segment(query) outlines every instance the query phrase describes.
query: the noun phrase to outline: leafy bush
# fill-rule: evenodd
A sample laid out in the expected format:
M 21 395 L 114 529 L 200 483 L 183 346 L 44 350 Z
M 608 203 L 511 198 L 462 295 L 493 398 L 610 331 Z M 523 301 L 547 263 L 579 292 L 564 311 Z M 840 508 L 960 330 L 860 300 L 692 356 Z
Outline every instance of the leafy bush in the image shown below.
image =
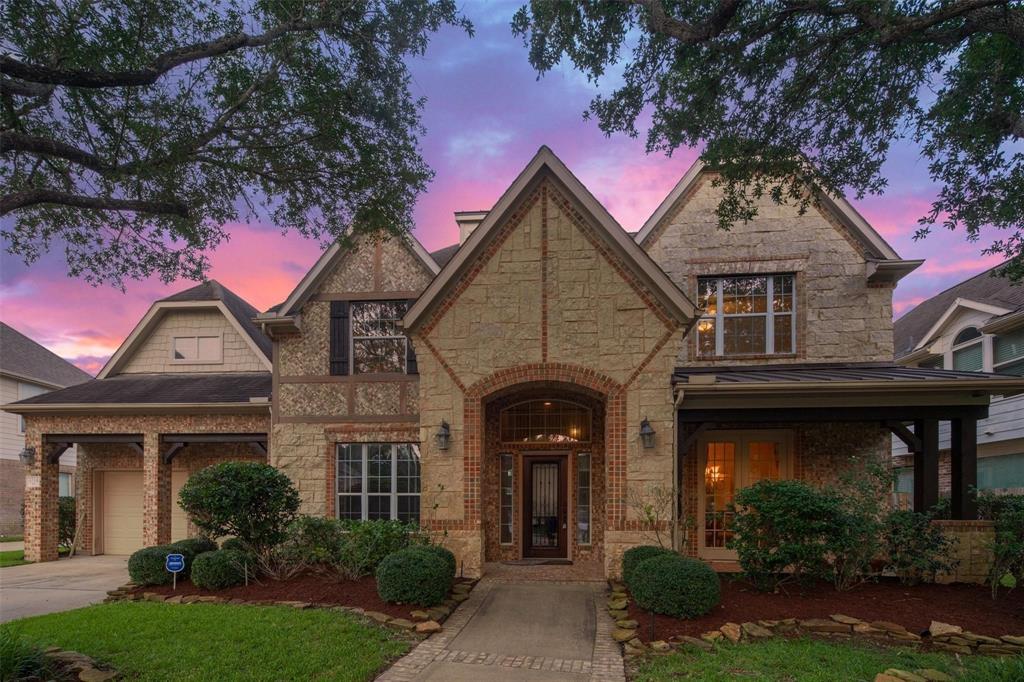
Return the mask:
M 247 568 L 251 572 L 251 556 L 242 551 L 230 549 L 222 549 L 205 552 L 197 556 L 192 564 L 191 579 L 194 585 L 201 588 L 213 590 L 222 589 L 244 583 Z
M 827 532 L 827 550 L 830 558 L 832 582 L 837 590 L 845 591 L 867 579 L 871 574 L 871 563 L 882 553 L 882 548 L 886 509 L 885 500 L 893 482 L 893 473 L 891 468 L 877 462 L 870 462 L 861 466 L 855 459 L 852 466 L 848 467 L 840 477 L 833 494 L 838 495 L 839 505 L 835 510 L 834 525 Z
M 629 588 L 638 606 L 649 611 L 681 618 L 696 618 L 709 612 L 720 603 L 720 582 L 718 576 L 709 566 L 698 560 L 673 554 L 649 557 L 632 568 L 633 585 Z
M 997 598 L 1000 588 L 1012 589 L 1024 580 L 1024 495 L 997 495 L 985 492 L 978 495 L 979 518 L 994 521 L 994 537 L 989 546 L 993 559 L 988 579 L 992 592 L 993 599 Z
M 283 543 L 282 550 L 287 557 L 294 562 L 312 566 L 332 566 L 340 560 L 345 539 L 345 525 L 337 519 L 302 515 L 288 527 L 287 537 Z
M 143 548 L 133 553 L 128 560 L 128 570 L 132 582 L 141 586 L 171 584 L 173 575 L 165 569 L 166 558 L 169 554 L 182 553 L 185 559 L 185 569 L 179 573 L 179 577 L 188 577 L 190 562 L 193 557 L 174 545 L 162 545 Z
M 76 530 L 76 502 L 74 497 L 67 496 L 63 496 L 58 498 L 58 545 L 64 547 L 70 548 L 74 543 Z
M 282 472 L 267 464 L 255 462 L 221 462 L 194 473 L 182 487 L 179 496 L 180 504 L 195 525 L 211 537 L 231 535 L 241 539 L 254 553 L 265 553 L 285 539 L 288 526 L 295 520 L 300 502 L 299 495 L 289 478 Z
M 763 480 L 737 492 L 735 497 L 733 529 L 735 533 L 726 546 L 737 551 L 739 562 L 745 576 L 760 591 L 773 591 L 784 583 L 829 576 L 831 568 L 829 562 L 830 543 L 837 534 L 841 502 L 837 494 L 816 489 L 799 480 Z
M 887 567 L 896 573 L 903 584 L 912 585 L 924 580 L 933 582 L 938 572 L 950 572 L 954 570 L 958 562 L 950 556 L 955 548 L 956 541 L 946 536 L 940 528 L 932 524 L 932 516 L 908 510 L 893 510 L 886 517 L 886 531 L 885 536 L 888 559 Z
M 658 546 L 642 545 L 628 549 L 623 553 L 622 562 L 622 575 L 623 581 L 628 588 L 632 591 L 632 577 L 634 573 L 634 569 L 641 563 L 652 557 L 674 554 L 671 550 Z
M 417 526 L 393 520 L 371 520 L 369 521 L 347 521 L 344 525 L 345 539 L 342 545 L 335 569 L 342 578 L 352 579 L 373 574 L 385 557 L 411 545 L 426 544 L 428 540 Z
M 245 552 L 249 552 L 250 551 L 244 541 L 236 537 L 225 539 L 221 544 L 220 549 L 228 549 L 237 550 Z
M 442 546 L 438 545 L 429 544 L 427 545 L 413 545 L 410 549 L 427 552 L 434 555 L 442 559 L 445 563 L 449 577 L 449 586 L 453 583 L 457 572 L 457 563 L 454 554 L 449 550 Z
M 381 599 L 389 603 L 408 604 L 427 607 L 437 605 L 444 601 L 450 585 L 449 568 L 445 561 L 436 553 L 425 551 L 418 547 L 403 549 L 386 556 L 380 563 L 376 571 L 377 590 Z
M 182 554 L 189 555 L 193 558 L 205 552 L 216 550 L 217 546 L 216 542 L 208 538 L 199 537 L 201 538 L 190 538 L 177 541 L 170 544 L 180 549 Z
M 2 624 L 0 628 L 0 680 L 34 680 L 53 679 L 47 671 L 49 666 L 41 648 L 30 642 L 9 624 Z

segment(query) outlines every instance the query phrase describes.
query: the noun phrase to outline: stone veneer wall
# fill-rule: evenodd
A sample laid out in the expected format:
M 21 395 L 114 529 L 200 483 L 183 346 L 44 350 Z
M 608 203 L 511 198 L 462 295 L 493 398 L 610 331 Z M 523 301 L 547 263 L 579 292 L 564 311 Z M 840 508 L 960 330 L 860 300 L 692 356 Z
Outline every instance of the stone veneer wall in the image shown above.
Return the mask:
M 60 466 L 44 462 L 43 436 L 47 434 L 143 434 L 144 455 L 122 445 L 93 445 L 80 448 L 76 491 L 78 519 L 81 526 L 81 548 L 90 552 L 93 544 L 94 507 L 91 472 L 99 466 L 106 468 L 142 469 L 144 484 L 144 501 L 143 538 L 146 545 L 165 543 L 171 539 L 171 465 L 164 464 L 161 458 L 163 445 L 158 441 L 161 434 L 184 433 L 269 433 L 270 419 L 268 411 L 245 414 L 118 415 L 59 416 L 33 415 L 26 416 L 26 445 L 35 448 L 36 458 L 26 474 L 29 480 L 26 484 L 25 545 L 26 558 L 35 562 L 57 559 L 57 474 Z M 234 456 L 229 452 L 204 447 L 203 454 L 196 462 L 209 461 L 218 456 Z
M 418 442 L 419 376 L 399 374 L 330 376 L 330 309 L 332 300 L 402 300 L 416 298 L 434 275 L 405 243 L 393 239 L 377 242 L 359 239 L 352 251 L 342 254 L 331 264 L 300 311 L 301 333 L 278 336 L 275 340 L 274 380 L 275 390 L 272 463 L 291 477 L 302 497 L 302 513 L 333 516 L 335 512 L 335 444 L 347 442 Z
M 893 360 L 892 311 L 892 284 L 868 285 L 864 247 L 828 211 L 812 207 L 802 216 L 795 206 L 777 206 L 767 196 L 757 202 L 758 217 L 749 223 L 736 223 L 727 231 L 719 230 L 715 213 L 721 194 L 712 184 L 712 174 L 705 172 L 688 194 L 682 197 L 641 246 L 694 301 L 698 276 L 767 273 L 796 273 L 797 352 L 788 356 L 696 359 L 696 335 L 691 333 L 679 358 L 681 364 L 724 364 L 728 365 L 794 362 L 836 362 L 889 361 Z
M 853 467 L 863 467 L 869 460 L 885 464 L 888 460 L 891 435 L 875 424 L 836 422 L 832 423 L 712 425 L 710 429 L 731 430 L 786 430 L 793 434 L 792 470 L 794 479 L 802 480 L 819 487 L 835 484 L 843 472 Z M 691 556 L 698 556 L 698 533 L 703 532 L 699 517 L 699 486 L 703 485 L 703 472 L 699 470 L 697 446 L 693 445 L 683 459 L 683 487 L 682 494 L 685 520 L 682 547 L 683 552 Z
M 932 523 L 941 528 L 945 535 L 956 540 L 955 558 L 959 561 L 954 573 L 937 575 L 936 582 L 941 583 L 966 582 L 982 584 L 986 582 L 993 558 L 992 553 L 989 548 L 995 537 L 994 523 L 990 521 L 938 520 Z
M 484 447 L 484 407 L 490 397 L 543 381 L 554 386 L 574 385 L 603 396 L 606 403 L 605 430 L 606 486 L 603 546 L 592 550 L 603 556 L 607 572 L 615 574 L 622 551 L 642 541 L 643 525 L 625 503 L 630 485 L 642 492 L 647 484 L 670 485 L 673 477 L 673 410 L 669 378 L 682 341 L 683 329 L 636 278 L 559 184 L 547 178 L 525 191 L 509 218 L 494 231 L 480 256 L 414 333 L 420 368 L 421 437 L 424 467 L 424 505 L 431 525 L 446 533 L 447 541 L 463 562 L 468 576 L 481 573 L 487 530 L 482 521 L 483 458 L 495 456 Z M 656 448 L 642 451 L 636 434 L 645 416 L 659 434 Z M 450 423 L 454 439 L 449 451 L 438 451 L 431 437 L 442 420 Z

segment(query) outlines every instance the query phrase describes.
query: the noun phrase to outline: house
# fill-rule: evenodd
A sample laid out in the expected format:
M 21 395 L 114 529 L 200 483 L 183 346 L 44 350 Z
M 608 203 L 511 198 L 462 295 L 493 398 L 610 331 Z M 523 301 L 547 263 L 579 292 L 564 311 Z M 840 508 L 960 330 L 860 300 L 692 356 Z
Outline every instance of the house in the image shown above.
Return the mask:
M 461 243 L 431 254 L 414 239 L 358 240 L 353 248 L 329 247 L 283 302 L 260 315 L 213 282 L 156 304 L 93 383 L 6 406 L 27 416 L 29 444 L 36 452 L 26 484 L 29 513 L 27 553 L 34 559 L 55 559 L 52 499 L 56 455 L 69 443 L 80 443 L 90 473 L 79 481 L 80 512 L 100 523 L 87 534 L 86 550 L 112 552 L 168 540 L 182 532 L 172 510 L 175 475 L 223 457 L 264 457 L 295 481 L 304 513 L 355 519 L 391 518 L 419 522 L 455 552 L 464 575 L 481 575 L 493 561 L 571 561 L 582 573 L 615 574 L 623 551 L 660 533 L 683 552 L 710 560 L 731 560 L 729 502 L 737 489 L 760 479 L 790 477 L 821 483 L 868 458 L 886 462 L 893 430 L 914 445 L 923 505 L 938 497 L 938 423 L 950 419 L 965 437 L 952 445 L 954 516 L 972 519 L 971 476 L 974 423 L 988 414 L 989 395 L 1024 392 L 1022 378 L 899 366 L 893 359 L 892 292 L 897 281 L 921 263 L 901 259 L 846 201 L 822 194 L 807 213 L 762 200 L 758 219 L 726 231 L 717 229 L 715 171 L 695 164 L 636 234 L 627 233 L 549 148 L 543 146 L 490 210 L 457 213 Z M 110 484 L 106 477 L 132 477 L 130 482 Z M 229 337 L 237 354 L 227 363 Z
M 90 375 L 53 353 L 7 324 L 0 321 L 0 402 L 7 403 L 81 383 L 90 379 Z M 0 534 L 20 534 L 22 530 L 22 505 L 25 482 L 25 472 L 19 458 L 25 447 L 25 421 L 20 415 L 3 412 L 0 416 Z M 73 448 L 62 461 L 58 474 L 58 494 L 62 496 L 74 495 L 75 454 Z
M 893 326 L 897 362 L 906 366 L 992 373 L 1008 376 L 1024 376 L 1024 287 L 998 274 L 1001 265 L 976 275 L 922 302 L 898 319 Z M 997 492 L 1024 493 L 1024 395 L 994 397 L 987 418 L 978 421 L 978 447 L 977 488 Z M 912 497 L 913 485 L 912 457 L 903 442 L 896 440 L 893 449 L 894 462 L 899 473 L 898 490 Z M 950 488 L 950 428 L 940 428 L 940 494 L 948 495 Z

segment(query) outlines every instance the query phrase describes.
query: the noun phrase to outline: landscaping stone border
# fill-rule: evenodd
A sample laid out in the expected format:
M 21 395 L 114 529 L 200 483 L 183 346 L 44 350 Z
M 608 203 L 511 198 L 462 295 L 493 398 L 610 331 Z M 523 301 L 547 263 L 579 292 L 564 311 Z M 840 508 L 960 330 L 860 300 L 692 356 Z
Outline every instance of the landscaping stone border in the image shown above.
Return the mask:
M 923 637 L 907 630 L 904 626 L 886 621 L 866 621 L 841 614 L 833 614 L 829 618 L 803 619 L 759 620 L 755 622 L 726 623 L 716 630 L 705 632 L 700 637 L 682 636 L 666 641 L 643 642 L 638 635 L 639 622 L 629 619 L 628 609 L 629 597 L 624 584 L 611 581 L 607 605 L 608 612 L 616 622 L 616 627 L 611 633 L 612 638 L 623 646 L 625 657 L 634 657 L 652 653 L 666 653 L 677 647 L 692 646 L 711 652 L 718 641 L 738 642 L 762 640 L 777 636 L 808 635 L 827 638 L 846 639 L 858 638 L 897 645 L 910 646 L 926 645 L 932 649 L 963 655 L 1010 656 L 1024 654 L 1024 635 L 1007 635 L 997 638 L 964 631 L 962 627 L 933 620 Z M 879 674 L 890 676 L 875 682 L 889 682 L 893 679 L 901 679 L 907 682 L 933 682 L 945 681 L 945 677 L 926 677 L 919 670 L 913 673 L 894 669 Z M 907 675 L 901 678 L 896 673 Z
M 72 651 L 64 650 L 58 647 L 52 646 L 44 649 L 43 654 L 47 659 L 61 667 L 65 672 L 81 682 L 105 682 L 116 679 L 120 675 L 117 671 L 101 665 L 87 655 Z
M 478 580 L 467 580 L 453 585 L 448 599 L 439 606 L 412 610 L 408 619 L 396 618 L 384 613 L 351 606 L 287 600 L 246 600 L 238 598 L 226 598 L 213 595 L 166 595 L 153 592 L 139 591 L 140 586 L 128 583 L 108 592 L 104 602 L 127 601 L 147 601 L 170 604 L 215 603 L 256 606 L 286 606 L 299 609 L 316 608 L 341 611 L 364 617 L 379 624 L 425 637 L 442 630 L 442 624 L 462 602 L 467 601 Z

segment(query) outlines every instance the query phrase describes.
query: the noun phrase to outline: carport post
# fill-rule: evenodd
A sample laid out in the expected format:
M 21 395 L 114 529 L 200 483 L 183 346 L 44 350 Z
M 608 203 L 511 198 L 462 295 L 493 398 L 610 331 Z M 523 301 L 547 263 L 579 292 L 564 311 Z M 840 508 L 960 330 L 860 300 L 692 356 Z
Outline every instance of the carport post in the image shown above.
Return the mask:
M 53 561 L 58 559 L 58 523 L 59 463 L 49 461 L 46 445 L 41 434 L 30 431 L 26 436 L 26 447 L 34 449 L 34 460 L 27 468 L 25 480 L 24 505 L 24 555 L 26 560 L 34 562 Z
M 143 545 L 150 546 L 170 543 L 171 538 L 171 465 L 164 462 L 160 450 L 159 433 L 144 433 L 143 447 Z

